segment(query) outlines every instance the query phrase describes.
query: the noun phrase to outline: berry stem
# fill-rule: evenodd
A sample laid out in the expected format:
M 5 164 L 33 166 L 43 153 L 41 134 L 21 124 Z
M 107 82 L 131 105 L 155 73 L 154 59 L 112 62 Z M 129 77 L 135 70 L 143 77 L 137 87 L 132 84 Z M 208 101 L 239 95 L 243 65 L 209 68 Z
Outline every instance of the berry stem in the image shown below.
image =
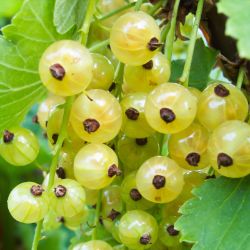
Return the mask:
M 114 80 L 117 86 L 116 87 L 115 96 L 118 97 L 119 100 L 121 100 L 122 96 L 122 86 L 123 80 L 124 64 L 120 62 L 119 62 L 116 68 L 115 73 Z
M 179 82 L 183 84 L 184 86 L 188 87 L 190 71 L 193 55 L 196 41 L 197 35 L 198 30 L 201 18 L 204 2 L 204 0 L 199 0 L 197 7 L 196 15 L 194 24 L 191 35 L 190 40 L 188 47 L 187 56 L 185 63 L 183 72 L 181 77 L 179 80 Z
M 102 190 L 99 190 L 97 203 L 96 206 L 95 217 L 94 224 L 94 228 L 92 232 L 92 240 L 96 240 L 97 238 L 97 228 L 99 223 L 100 215 L 101 208 L 102 196 Z
M 99 17 L 99 19 L 97 16 L 97 21 L 101 21 L 109 18 L 110 17 L 111 17 L 121 12 L 134 6 L 135 6 L 135 4 L 137 3 L 134 2 L 130 3 L 126 5 L 121 7 L 109 12 L 109 13 L 106 14 Z
M 168 148 L 168 143 L 170 136 L 169 134 L 164 134 L 162 137 L 161 150 L 160 154 L 162 155 L 160 156 L 168 156 L 169 153 Z
M 241 89 L 244 79 L 245 72 L 243 67 L 240 67 L 237 79 L 237 85 L 236 83 L 237 88 Z
M 165 44 L 164 50 L 164 54 L 165 54 L 169 62 L 171 62 L 173 47 L 173 45 L 175 37 L 175 33 L 177 17 L 180 0 L 175 0 L 174 7 L 172 14 L 171 22 L 170 27 Z
M 108 38 L 107 40 L 102 41 L 96 44 L 95 44 L 89 48 L 90 53 L 91 52 L 94 52 L 101 48 L 105 47 L 110 44 L 108 43 L 110 42 Z
M 86 45 L 88 37 L 88 33 L 91 22 L 94 14 L 96 10 L 95 6 L 96 4 L 96 0 L 91 0 L 87 2 L 89 3 L 88 4 L 87 9 L 84 21 L 81 29 L 80 30 L 81 33 L 80 40 L 83 45 Z
M 149 15 L 153 16 L 159 9 L 162 5 L 162 0 L 160 0 L 160 1 L 156 3 L 148 13 Z
M 137 0 L 136 3 L 134 10 L 137 11 L 139 11 L 143 2 L 143 0 Z
M 53 157 L 50 168 L 50 173 L 48 185 L 48 190 L 51 188 L 54 182 L 54 178 L 56 170 L 56 168 L 58 164 L 58 162 L 60 151 L 62 147 L 64 139 L 67 137 L 67 130 L 70 113 L 71 108 L 74 97 L 68 97 L 66 100 L 64 108 L 64 112 L 62 124 L 60 129 L 59 136 L 56 143 L 55 148 L 53 152 Z
M 164 42 L 166 41 L 167 36 L 170 29 L 170 22 L 168 22 L 164 27 L 162 30 L 161 35 L 161 41 Z M 165 49 L 165 53 L 166 55 L 166 51 Z
M 35 233 L 33 241 L 31 250 L 37 250 L 38 245 L 41 238 L 41 231 L 43 223 L 43 220 L 42 220 L 38 222 L 35 230 Z

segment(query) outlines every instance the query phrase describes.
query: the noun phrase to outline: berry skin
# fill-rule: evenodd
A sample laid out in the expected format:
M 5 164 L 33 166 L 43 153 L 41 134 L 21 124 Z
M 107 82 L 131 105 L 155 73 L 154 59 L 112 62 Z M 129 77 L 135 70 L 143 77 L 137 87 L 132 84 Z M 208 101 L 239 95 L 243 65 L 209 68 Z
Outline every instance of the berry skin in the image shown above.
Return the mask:
M 175 229 L 174 224 L 178 218 L 177 216 L 171 216 L 162 221 L 159 227 L 159 238 L 160 240 L 165 246 L 170 247 L 174 247 L 179 245 L 180 243 L 180 236 L 181 236 L 179 231 Z
M 121 185 L 121 192 L 123 201 L 127 204 L 126 205 L 127 210 L 139 209 L 144 210 L 145 210 L 155 205 L 151 202 L 142 197 L 142 196 L 137 188 L 136 183 L 136 174 L 137 173 L 133 172 L 131 173 L 125 177 Z
M 145 115 L 148 122 L 151 127 L 157 131 L 163 133 L 167 134 L 171 134 L 179 132 L 183 130 L 189 126 L 193 121 L 195 117 L 197 108 L 197 100 L 195 96 L 189 92 L 186 88 L 181 85 L 174 83 L 166 83 L 160 85 L 150 92 L 147 98 L 145 106 Z
M 41 127 L 45 130 L 46 130 L 47 126 L 47 124 L 50 114 L 54 109 L 57 105 L 63 104 L 65 101 L 62 97 L 58 96 L 51 95 L 45 99 L 39 106 L 37 114 L 38 120 L 39 123 Z
M 208 150 L 210 161 L 211 166 L 220 174 L 227 177 L 236 178 L 242 177 L 248 175 L 250 172 L 250 126 L 246 123 L 239 121 L 227 121 L 216 128 L 213 132 L 209 140 L 208 145 Z
M 59 216 L 67 217 L 71 217 L 75 216 L 81 212 L 85 204 L 85 200 L 86 200 L 85 196 L 85 191 L 78 182 L 75 181 L 70 179 L 58 179 L 54 184 L 52 190 L 50 190 L 50 204 L 51 206 L 57 214 Z
M 24 223 L 35 223 L 43 219 L 48 212 L 48 203 L 47 196 L 42 187 L 36 183 L 32 182 L 25 182 L 18 185 L 13 189 L 9 195 L 7 203 L 9 211 L 13 218 L 18 221 Z
M 9 163 L 16 166 L 23 166 L 32 163 L 36 158 L 39 152 L 39 144 L 37 139 L 35 135 L 29 130 L 24 128 L 18 127 L 14 127 L 9 130 L 5 130 L 2 134 L 0 141 L 0 155 Z
M 112 149 L 107 146 L 103 144 L 96 144 L 92 143 L 94 144 L 89 144 L 83 147 L 77 154 L 74 161 L 74 174 L 76 179 L 80 184 L 89 189 L 101 189 L 111 184 L 115 177 L 116 176 L 121 174 L 121 172 L 118 168 L 118 161 L 117 157 L 115 153 Z
M 87 89 L 101 89 L 108 90 L 111 85 L 113 81 L 114 75 L 114 67 L 108 58 L 102 55 L 93 53 L 92 55 L 91 53 L 93 60 L 93 76 L 91 82 L 88 87 Z
M 183 170 L 171 159 L 167 157 L 163 156 L 156 156 L 147 160 L 139 169 L 136 176 L 136 184 L 139 191 L 145 199 L 157 203 L 164 203 L 169 202 L 177 198 L 177 197 L 181 192 L 184 184 L 183 175 Z
M 202 92 L 196 88 L 192 87 L 188 87 L 189 92 L 191 92 L 197 99 L 198 102 L 202 94 Z
M 112 51 L 117 58 L 122 62 L 126 64 L 133 65 L 142 65 L 148 62 L 156 53 L 159 46 L 160 34 L 160 30 L 154 19 L 149 15 L 141 11 L 136 12 L 130 12 L 125 14 L 118 18 L 112 27 L 110 35 L 110 44 Z
M 117 147 L 117 151 L 119 156 L 119 158 L 126 168 L 124 169 L 133 170 L 138 169 L 143 163 L 144 162 L 151 157 L 158 155 L 160 150 L 160 146 L 156 136 L 151 136 L 146 138 L 138 139 L 130 138 L 124 135 L 119 138 Z
M 88 142 L 101 143 L 107 142 L 111 140 L 118 134 L 122 124 L 122 115 L 121 108 L 119 103 L 113 95 L 106 91 L 97 89 L 95 90 L 90 90 L 85 94 L 81 94 L 75 101 L 72 107 L 70 121 L 73 128 L 80 138 Z
M 215 83 L 210 85 L 203 91 L 199 101 L 198 106 L 197 116 L 200 123 L 210 131 L 214 130 L 218 126 L 224 122 L 228 120 L 237 120 L 244 121 L 248 113 L 248 103 L 246 98 L 240 89 L 231 84 L 223 83 Z
M 88 210 L 87 206 L 84 206 L 81 212 L 72 217 L 61 217 L 63 218 L 63 222 L 66 227 L 73 231 L 78 229 L 82 224 L 86 222 L 88 214 Z
M 130 93 L 131 92 L 145 92 L 147 93 L 151 91 L 157 86 L 168 81 L 170 76 L 170 66 L 168 61 L 165 56 L 161 53 L 157 53 L 150 61 L 143 65 L 137 66 L 126 65 L 124 71 L 124 81 Z
M 124 215 L 123 215 L 120 221 L 119 228 L 119 236 L 122 243 L 130 249 L 137 250 L 141 250 L 150 248 L 152 244 L 156 242 L 158 235 L 158 226 L 156 221 L 154 217 L 148 213 L 141 210 L 133 210 L 128 212 Z
M 186 129 L 178 133 L 171 135 L 169 142 L 169 153 L 171 158 L 177 162 L 180 167 L 190 170 L 196 170 L 204 168 L 209 166 L 209 158 L 207 152 L 207 145 L 209 137 L 209 133 L 203 126 L 197 123 L 193 123 Z
M 112 233 L 112 229 L 116 220 L 120 217 L 124 209 L 124 206 L 121 195 L 121 187 L 117 185 L 111 185 L 104 189 L 102 195 L 102 209 L 101 214 L 103 223 L 105 228 L 108 232 Z
M 78 42 L 69 40 L 62 40 L 54 43 L 47 48 L 42 56 L 40 60 L 39 69 L 40 77 L 43 83 L 48 89 L 51 92 L 56 95 L 63 96 L 69 96 L 77 94 L 86 89 L 90 82 L 92 78 L 92 74 L 93 62 L 92 57 L 88 50 Z
M 143 93 L 134 93 L 124 97 L 120 104 L 121 104 L 123 117 L 123 121 L 121 129 L 128 137 L 135 138 L 144 138 L 149 136 L 155 133 L 155 131 L 149 126 L 144 114 L 144 108 L 147 95 Z
M 111 250 L 113 249 L 109 244 L 104 241 L 98 240 L 91 240 L 93 241 L 89 241 L 85 243 L 81 243 L 76 245 L 77 246 L 74 246 L 72 250 Z

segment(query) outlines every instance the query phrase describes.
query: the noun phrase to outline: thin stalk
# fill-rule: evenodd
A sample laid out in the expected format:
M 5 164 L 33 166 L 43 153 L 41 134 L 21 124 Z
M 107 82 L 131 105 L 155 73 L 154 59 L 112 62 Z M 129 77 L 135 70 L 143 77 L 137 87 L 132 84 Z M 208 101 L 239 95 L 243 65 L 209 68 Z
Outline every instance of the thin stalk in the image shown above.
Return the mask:
M 116 68 L 115 72 L 114 81 L 116 83 L 116 87 L 115 96 L 119 99 L 117 100 L 121 100 L 122 96 L 122 87 L 123 79 L 124 65 L 123 63 L 119 62 Z
M 180 1 L 181 0 L 175 0 L 174 7 L 172 15 L 170 27 L 167 38 L 164 49 L 166 56 L 169 62 L 171 62 L 173 47 L 173 45 L 175 37 L 176 21 L 177 19 L 178 9 Z
M 63 142 L 67 136 L 67 130 L 70 112 L 72 104 L 74 97 L 68 97 L 66 100 L 66 102 L 64 108 L 64 112 L 62 124 L 60 129 L 59 136 L 56 143 L 55 148 L 53 152 L 53 158 L 51 163 L 49 175 L 48 190 L 51 188 L 54 183 L 54 178 L 58 162 L 60 151 L 62 147 L 63 143 Z
M 142 3 L 143 5 L 143 0 L 137 0 L 135 6 L 134 10 L 137 11 L 139 11 L 141 7 Z
M 164 27 L 161 33 L 161 41 L 164 42 L 166 41 L 166 38 L 168 34 L 170 27 L 170 22 L 168 22 Z M 165 50 L 164 52 L 166 52 Z
M 97 21 L 101 21 L 109 18 L 110 17 L 111 17 L 121 12 L 134 6 L 135 6 L 136 3 L 134 2 L 132 3 L 130 3 L 126 5 L 116 9 L 106 14 L 103 14 L 105 15 L 99 17 L 99 19 L 97 16 Z
M 188 87 L 190 70 L 193 56 L 195 46 L 197 35 L 198 30 L 201 18 L 203 8 L 204 0 L 199 0 L 197 8 L 195 20 L 191 35 L 188 47 L 187 56 L 185 63 L 183 72 L 181 77 L 179 80 L 184 86 Z
M 168 148 L 168 143 L 170 136 L 169 134 L 164 134 L 162 137 L 161 150 L 160 154 L 162 155 L 160 156 L 168 156 L 169 153 Z
M 159 10 L 162 5 L 162 0 L 158 2 L 157 2 L 148 13 L 148 14 L 152 16 Z
M 94 228 L 92 232 L 92 240 L 96 240 L 97 238 L 97 229 L 99 222 L 101 208 L 102 196 L 102 190 L 99 190 L 98 196 L 98 200 L 96 206 L 95 217 L 94 224 Z
M 96 44 L 95 44 L 89 48 L 90 53 L 91 52 L 94 52 L 101 48 L 106 47 L 109 43 L 110 42 L 108 38 L 107 40 L 102 41 Z
M 243 67 L 240 67 L 237 80 L 237 85 L 236 83 L 237 88 L 241 89 L 244 79 L 245 72 Z
M 54 182 L 54 178 L 59 157 L 59 155 L 63 142 L 67 135 L 68 120 L 69 120 L 70 109 L 74 98 L 69 96 L 66 100 L 64 111 L 63 119 L 58 139 L 57 140 L 53 154 L 54 155 L 51 163 L 49 175 L 49 181 L 47 190 L 50 190 Z M 42 228 L 43 220 L 37 223 L 37 224 L 33 241 L 32 246 L 32 250 L 37 250 L 37 248 L 39 241 L 41 237 L 41 232 Z
M 41 238 L 41 233 L 43 222 L 43 220 L 42 220 L 38 222 L 36 227 L 33 241 L 31 250 L 37 250 L 38 245 Z
M 83 45 L 86 45 L 88 37 L 88 33 L 91 22 L 96 9 L 95 7 L 96 3 L 96 0 L 89 0 L 85 18 L 81 29 L 80 30 L 81 34 L 80 41 Z

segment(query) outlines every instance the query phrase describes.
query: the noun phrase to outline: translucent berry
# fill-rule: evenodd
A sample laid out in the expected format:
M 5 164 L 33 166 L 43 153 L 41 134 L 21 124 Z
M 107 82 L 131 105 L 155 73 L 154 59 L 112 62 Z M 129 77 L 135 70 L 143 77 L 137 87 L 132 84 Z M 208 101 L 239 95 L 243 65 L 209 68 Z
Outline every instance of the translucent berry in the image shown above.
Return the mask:
M 70 121 L 72 126 L 77 134 L 84 140 L 89 142 L 102 143 L 107 142 L 113 139 L 118 133 L 121 127 L 122 121 L 122 114 L 120 105 L 114 96 L 108 92 L 103 90 L 95 89 L 97 90 L 90 90 L 85 94 L 81 94 L 75 101 L 72 108 L 71 113 Z
M 136 12 L 130 12 L 123 15 L 116 20 L 112 27 L 110 35 L 110 43 L 112 51 L 114 54 L 121 62 L 132 65 L 142 65 L 148 62 L 154 56 L 157 51 L 157 48 L 159 48 L 160 34 L 160 30 L 154 19 L 149 15 L 141 11 Z
M 201 125 L 197 123 L 193 123 L 186 129 L 178 133 L 171 135 L 169 142 L 169 149 L 170 157 L 177 162 L 180 167 L 191 170 L 195 170 L 204 168 L 209 166 L 209 159 L 207 151 L 207 145 L 209 137 L 208 131 Z
M 114 151 L 109 147 L 103 144 L 88 144 L 81 149 L 77 154 L 74 161 L 74 171 L 75 177 L 78 182 L 85 187 L 89 189 L 101 189 L 109 185 L 113 181 L 115 177 L 121 174 L 121 172 L 118 167 L 118 160 L 116 155 Z
M 24 128 L 18 127 L 13 127 L 8 130 L 4 130 L 1 136 L 0 141 L 0 155 L 9 163 L 16 166 L 23 166 L 32 163 L 36 158 L 39 152 L 39 144 L 37 139 L 35 135 L 29 130 Z
M 250 172 L 250 125 L 246 123 L 239 121 L 227 121 L 216 128 L 212 134 L 209 140 L 208 147 L 210 162 L 213 168 L 222 175 L 227 177 L 236 178 L 242 177 L 248 175 Z
M 147 160 L 139 169 L 136 176 L 136 184 L 139 191 L 143 197 L 150 201 L 157 203 L 164 203 L 169 202 L 177 198 L 181 192 L 184 184 L 183 175 L 183 170 L 171 159 L 167 157 L 163 156 L 156 156 Z
M 25 223 L 35 223 L 43 219 L 48 212 L 48 202 L 46 193 L 42 187 L 42 186 L 36 183 L 32 182 L 25 182 L 18 185 L 13 189 L 9 195 L 7 203 L 8 203 L 8 208 L 10 213 L 14 219 L 20 222 Z
M 231 84 L 223 83 L 215 83 L 210 85 L 203 91 L 199 101 L 197 115 L 199 122 L 210 131 L 214 130 L 218 126 L 224 122 L 228 120 L 239 120 L 244 121 L 247 115 L 248 111 L 248 103 L 246 98 L 240 89 Z
M 174 83 L 166 83 L 160 85 L 150 92 L 147 98 L 145 106 L 145 115 L 149 125 L 157 131 L 162 133 L 171 134 L 179 132 L 183 130 L 189 126 L 193 121 L 195 117 L 197 108 L 197 100 L 195 96 L 189 92 L 186 88 L 181 85 Z
M 92 57 L 88 50 L 78 42 L 69 40 L 62 40 L 54 43 L 47 48 L 42 56 L 40 60 L 39 69 L 40 77 L 43 83 L 48 89 L 51 92 L 56 95 L 63 96 L 69 96 L 77 94 L 87 88 L 90 83 L 92 78 L 92 74 L 93 62 Z

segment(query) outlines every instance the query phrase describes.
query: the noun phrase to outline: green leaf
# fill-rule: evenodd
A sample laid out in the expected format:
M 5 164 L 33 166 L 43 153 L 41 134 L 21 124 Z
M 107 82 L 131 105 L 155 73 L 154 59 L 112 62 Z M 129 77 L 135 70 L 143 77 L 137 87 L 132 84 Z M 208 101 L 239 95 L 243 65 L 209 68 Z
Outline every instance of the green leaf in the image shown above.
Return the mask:
M 3 33 L 4 37 L 0 36 L 0 123 L 0 131 L 8 127 L 19 123 L 33 104 L 46 94 L 46 90 L 41 83 L 38 71 L 38 66 L 39 60 L 43 52 L 49 45 L 57 40 L 70 38 L 73 36 L 72 32 L 62 35 L 58 34 L 53 24 L 53 14 L 54 0 L 44 0 L 40 1 L 34 0 L 26 0 L 20 11 L 13 19 L 11 24 L 3 28 Z
M 209 75 L 215 63 L 218 52 L 210 48 L 206 47 L 202 39 L 198 39 L 196 42 L 190 73 L 189 84 L 189 86 L 197 88 L 201 90 L 202 90 L 206 87 L 208 82 L 209 82 Z M 172 62 L 172 67 L 170 81 L 174 82 L 178 82 L 178 79 L 181 77 L 185 61 L 183 60 L 176 60 Z
M 238 40 L 237 42 L 237 46 L 240 57 L 250 59 L 250 41 L 249 36 L 250 32 L 249 17 L 250 5 L 250 1 L 248 0 L 233 1 L 231 0 L 219 0 L 221 1 L 217 4 L 218 10 L 219 12 L 224 14 L 228 16 L 228 19 L 226 25 L 226 34 Z
M 233 179 L 221 177 L 217 179 L 211 179 L 207 181 L 199 188 L 194 190 L 193 194 L 197 197 L 190 200 L 183 205 L 180 211 L 183 214 L 177 222 L 175 227 L 182 232 L 182 236 L 181 240 L 195 244 L 192 250 L 243 250 L 250 249 L 250 218 L 249 214 L 250 208 L 250 175 L 240 179 Z
M 77 30 L 81 27 L 84 19 L 86 9 L 88 2 L 88 0 L 56 0 L 55 4 L 54 17 L 54 23 L 56 27 L 58 32 L 61 34 L 63 34 L 67 32 L 76 25 Z

